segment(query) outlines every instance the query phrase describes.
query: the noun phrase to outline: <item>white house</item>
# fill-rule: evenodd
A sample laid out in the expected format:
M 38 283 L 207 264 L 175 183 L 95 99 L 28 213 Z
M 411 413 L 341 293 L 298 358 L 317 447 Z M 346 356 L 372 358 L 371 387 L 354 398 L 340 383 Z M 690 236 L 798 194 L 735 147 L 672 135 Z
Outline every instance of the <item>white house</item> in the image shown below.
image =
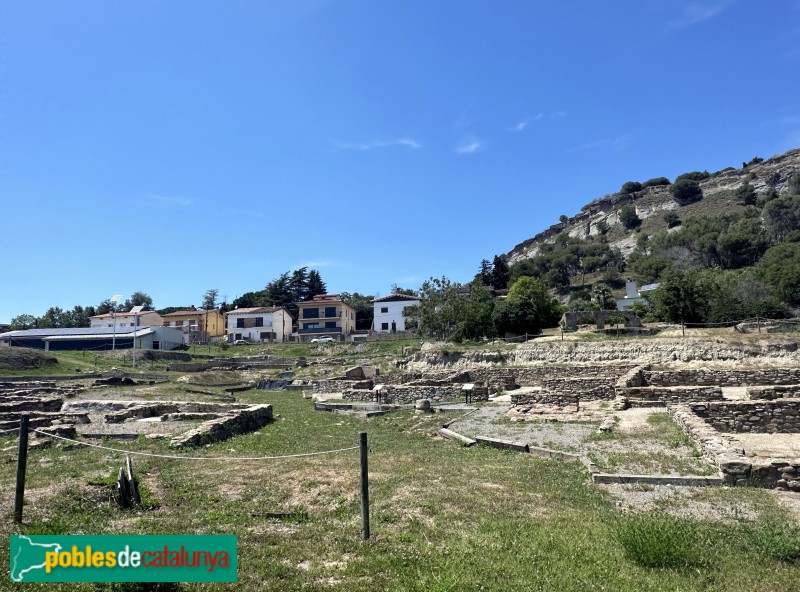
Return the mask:
M 283 307 L 255 307 L 251 308 L 241 308 L 233 310 L 225 314 L 225 331 L 228 341 L 245 340 L 256 342 L 284 341 L 291 334 L 293 318 L 287 309 Z
M 156 311 L 144 311 L 137 313 L 124 312 L 108 313 L 90 317 L 90 327 L 95 328 L 108 327 L 163 326 L 163 319 Z
M 403 309 L 410 306 L 419 305 L 420 301 L 418 297 L 397 293 L 391 295 L 374 299 L 373 304 L 374 309 L 373 332 L 386 332 L 406 331 L 405 320 L 403 316 Z

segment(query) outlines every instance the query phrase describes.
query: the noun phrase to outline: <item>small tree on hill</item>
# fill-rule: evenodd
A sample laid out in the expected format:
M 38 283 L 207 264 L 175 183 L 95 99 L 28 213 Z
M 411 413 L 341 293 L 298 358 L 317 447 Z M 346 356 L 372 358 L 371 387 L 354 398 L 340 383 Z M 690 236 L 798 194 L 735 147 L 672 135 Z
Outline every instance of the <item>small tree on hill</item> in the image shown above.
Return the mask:
M 641 225 L 642 221 L 637 215 L 635 207 L 628 205 L 624 205 L 619 212 L 619 218 L 625 229 L 630 230 L 637 228 Z
M 756 202 L 758 197 L 756 191 L 750 183 L 746 181 L 745 183 L 738 188 L 735 192 L 736 197 L 742 204 L 747 205 L 754 205 Z
M 681 205 L 686 205 L 700 201 L 703 197 L 703 193 L 698 182 L 695 180 L 684 178 L 676 181 L 671 188 L 671 192 L 676 201 Z
M 620 193 L 627 194 L 635 193 L 636 192 L 641 191 L 643 187 L 642 183 L 634 181 L 630 181 L 623 184 L 621 188 Z

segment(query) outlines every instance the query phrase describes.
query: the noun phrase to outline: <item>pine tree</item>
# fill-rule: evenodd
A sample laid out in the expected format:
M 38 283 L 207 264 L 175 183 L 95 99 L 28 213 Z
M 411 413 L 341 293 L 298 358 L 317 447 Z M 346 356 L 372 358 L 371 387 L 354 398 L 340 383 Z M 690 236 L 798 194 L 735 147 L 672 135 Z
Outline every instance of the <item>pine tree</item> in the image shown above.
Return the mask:
M 318 271 L 313 269 L 309 273 L 307 282 L 306 291 L 308 299 L 312 299 L 316 295 L 327 293 L 327 288 Z
M 499 290 L 507 288 L 510 278 L 510 273 L 508 265 L 504 256 L 498 256 L 496 255 L 493 260 L 493 266 L 491 274 L 491 279 L 490 283 L 492 287 Z

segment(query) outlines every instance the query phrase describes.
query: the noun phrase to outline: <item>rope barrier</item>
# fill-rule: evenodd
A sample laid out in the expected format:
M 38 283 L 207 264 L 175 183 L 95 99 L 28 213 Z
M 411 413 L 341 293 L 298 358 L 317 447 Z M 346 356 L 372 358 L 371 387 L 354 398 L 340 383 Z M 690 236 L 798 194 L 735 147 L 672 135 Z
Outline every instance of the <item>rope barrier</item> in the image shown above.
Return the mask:
M 132 451 L 83 442 L 34 429 L 30 430 L 38 434 L 84 446 L 111 451 L 119 453 L 149 457 L 180 460 L 235 461 L 274 460 L 289 458 L 309 457 L 314 456 L 331 454 L 359 449 L 359 446 L 324 451 L 283 455 L 252 457 L 196 457 L 176 455 L 166 455 L 137 451 Z
M 19 428 L 11 428 L 13 429 L 4 430 L 0 430 L 0 434 L 3 434 L 13 432 L 18 432 L 19 430 Z

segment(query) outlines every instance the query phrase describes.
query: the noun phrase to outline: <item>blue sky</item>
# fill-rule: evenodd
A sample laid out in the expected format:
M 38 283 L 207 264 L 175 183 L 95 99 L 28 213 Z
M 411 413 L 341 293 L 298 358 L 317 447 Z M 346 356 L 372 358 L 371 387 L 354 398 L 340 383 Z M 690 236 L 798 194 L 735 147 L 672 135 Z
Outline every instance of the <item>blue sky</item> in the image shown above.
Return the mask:
M 229 300 L 263 286 L 284 271 L 305 265 L 319 269 L 331 292 L 387 293 L 391 284 L 415 288 L 429 275 L 469 281 L 483 258 L 492 258 L 625 182 L 704 169 L 712 171 L 800 146 L 800 2 L 772 0 L 504 2 L 452 1 L 161 1 L 4 3 L 0 9 L 0 323 L 22 313 L 42 315 L 48 307 L 96 304 L 116 293 L 149 292 L 158 307 L 199 304 L 204 290 L 217 287 Z

